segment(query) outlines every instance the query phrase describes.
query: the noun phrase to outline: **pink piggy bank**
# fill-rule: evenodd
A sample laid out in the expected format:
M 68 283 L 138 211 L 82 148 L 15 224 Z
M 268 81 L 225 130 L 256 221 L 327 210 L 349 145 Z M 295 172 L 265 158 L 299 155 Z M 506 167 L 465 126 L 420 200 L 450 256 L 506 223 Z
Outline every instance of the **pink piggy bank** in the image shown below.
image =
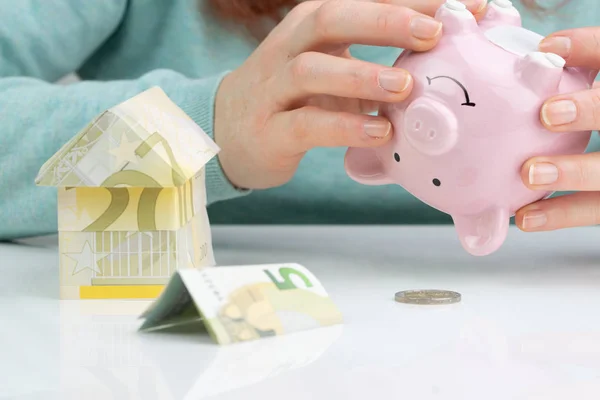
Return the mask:
M 414 90 L 404 102 L 383 105 L 380 113 L 391 121 L 394 131 L 394 138 L 384 146 L 371 149 L 348 148 L 345 158 L 345 170 L 353 180 L 366 185 L 398 184 L 423 202 L 451 216 L 462 245 L 466 251 L 475 256 L 489 255 L 500 248 L 507 236 L 510 219 L 519 208 L 551 195 L 528 189 L 521 180 L 520 171 L 525 161 L 532 156 L 584 153 L 589 143 L 591 132 L 551 133 L 540 122 L 540 106 L 551 96 L 583 90 L 591 87 L 598 71 L 594 71 L 565 67 L 565 61 L 557 55 L 538 52 L 538 45 L 543 37 L 522 27 L 519 13 L 508 0 L 496 0 L 491 3 L 484 19 L 478 23 L 461 2 L 449 0 L 436 12 L 436 18 L 443 23 L 443 37 L 433 50 L 421 53 L 404 51 L 393 65 L 408 70 L 414 78 Z

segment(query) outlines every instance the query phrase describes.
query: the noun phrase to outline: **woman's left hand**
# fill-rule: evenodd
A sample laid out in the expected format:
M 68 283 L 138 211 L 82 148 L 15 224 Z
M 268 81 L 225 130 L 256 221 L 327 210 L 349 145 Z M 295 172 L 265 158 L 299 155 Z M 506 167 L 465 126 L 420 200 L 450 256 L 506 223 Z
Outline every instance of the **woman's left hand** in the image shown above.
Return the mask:
M 523 181 L 530 189 L 544 191 L 575 191 L 576 193 L 544 200 L 525 206 L 516 213 L 515 220 L 518 227 L 525 231 L 545 231 L 580 226 L 600 225 L 600 153 L 589 153 L 581 155 L 542 157 L 534 157 L 525 163 L 521 172 Z M 591 89 L 571 94 L 555 96 L 544 103 L 540 117 L 544 126 L 552 132 L 583 131 L 600 130 L 600 85 L 596 85 Z M 595 70 L 600 69 L 600 26 L 562 31 L 553 34 L 544 39 L 540 47 L 540 51 L 556 53 L 566 60 L 568 66 L 589 68 Z

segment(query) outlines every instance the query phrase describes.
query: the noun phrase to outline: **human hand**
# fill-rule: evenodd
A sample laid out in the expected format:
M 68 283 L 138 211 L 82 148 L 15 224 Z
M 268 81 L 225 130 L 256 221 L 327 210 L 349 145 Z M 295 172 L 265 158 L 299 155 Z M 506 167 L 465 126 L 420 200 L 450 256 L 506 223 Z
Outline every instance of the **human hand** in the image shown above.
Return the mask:
M 571 227 L 595 225 L 600 224 L 600 153 L 588 153 L 590 154 L 547 157 L 535 157 L 525 163 L 521 172 L 523 182 L 532 190 L 553 191 L 575 191 L 576 193 L 543 200 L 524 207 L 516 213 L 515 220 L 518 227 L 525 231 L 546 231 Z M 600 130 L 600 86 L 596 82 L 593 88 L 580 92 L 556 96 L 544 103 L 541 112 L 541 120 L 545 127 L 553 132 L 581 131 Z M 567 66 L 582 67 L 590 70 L 592 74 L 597 74 L 600 67 L 600 27 L 591 27 L 557 32 L 544 40 L 540 47 L 540 51 L 557 53 L 567 61 Z
M 445 0 L 330 0 L 303 2 L 292 10 L 240 67 L 224 78 L 216 96 L 215 113 L 215 141 L 222 149 L 218 157 L 225 173 L 233 185 L 247 189 L 259 189 L 283 185 L 292 178 L 304 154 L 314 147 L 370 147 L 385 144 L 392 135 L 390 122 L 382 117 L 364 115 L 375 110 L 380 103 L 402 101 L 411 93 L 413 82 L 407 71 L 354 59 L 348 51 L 350 44 L 388 46 L 423 51 L 433 48 L 440 38 L 442 27 L 432 16 Z M 462 0 L 476 16 L 481 16 L 486 4 L 486 0 Z

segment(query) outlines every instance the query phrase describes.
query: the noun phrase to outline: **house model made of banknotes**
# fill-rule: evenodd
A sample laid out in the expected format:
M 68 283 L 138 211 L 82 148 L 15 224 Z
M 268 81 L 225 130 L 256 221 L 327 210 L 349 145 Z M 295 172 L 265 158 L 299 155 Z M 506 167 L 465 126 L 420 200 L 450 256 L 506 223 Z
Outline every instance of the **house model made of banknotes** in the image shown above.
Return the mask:
M 65 299 L 118 298 L 156 298 L 177 268 L 199 268 L 215 265 L 210 228 L 206 207 L 205 166 L 220 150 L 210 137 L 159 88 L 154 87 L 100 114 L 43 165 L 36 179 L 36 185 L 58 187 L 58 213 L 60 284 L 60 298 Z

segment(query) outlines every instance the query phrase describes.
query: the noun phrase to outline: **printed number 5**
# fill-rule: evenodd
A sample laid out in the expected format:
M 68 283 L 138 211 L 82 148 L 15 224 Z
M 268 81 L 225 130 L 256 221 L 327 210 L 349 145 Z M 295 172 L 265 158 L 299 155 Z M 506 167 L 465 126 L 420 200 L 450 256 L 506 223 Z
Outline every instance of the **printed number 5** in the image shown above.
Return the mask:
M 278 271 L 284 281 L 280 281 L 269 271 L 264 269 L 264 271 L 278 288 L 278 289 L 283 290 L 287 290 L 291 289 L 298 288 L 293 282 L 290 278 L 291 275 L 295 275 L 301 278 L 307 287 L 311 287 L 313 286 L 309 279 L 301 272 L 293 268 L 287 267 L 281 267 Z

